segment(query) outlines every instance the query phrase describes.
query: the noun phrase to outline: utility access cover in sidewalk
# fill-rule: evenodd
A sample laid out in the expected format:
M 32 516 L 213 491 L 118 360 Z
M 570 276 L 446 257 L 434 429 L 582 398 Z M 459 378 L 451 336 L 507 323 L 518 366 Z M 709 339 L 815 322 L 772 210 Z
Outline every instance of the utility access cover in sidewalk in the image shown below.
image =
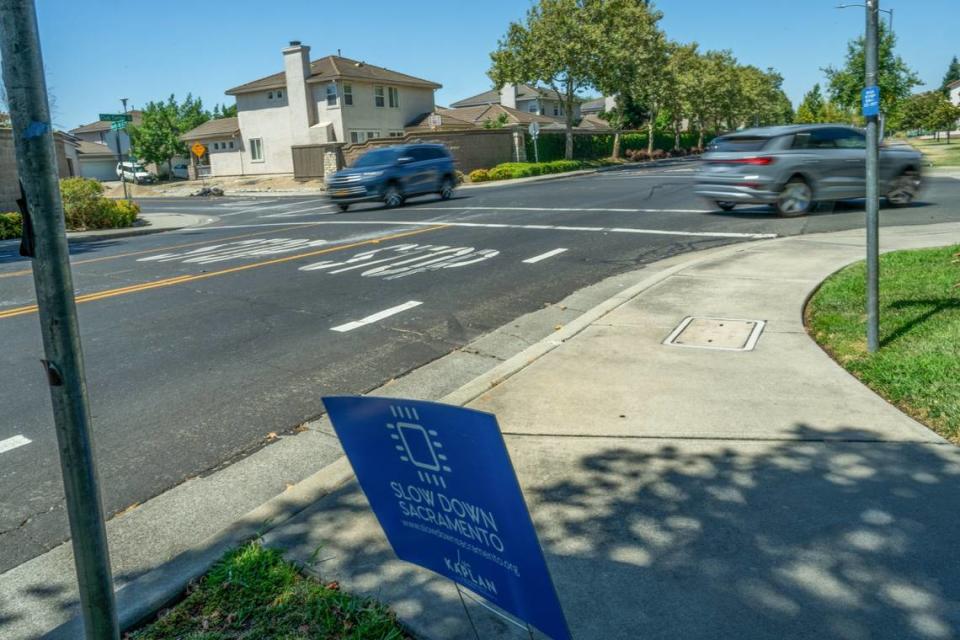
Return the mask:
M 765 321 L 733 319 L 687 317 L 676 327 L 662 344 L 674 346 L 739 351 L 748 351 L 754 348 L 765 325 Z

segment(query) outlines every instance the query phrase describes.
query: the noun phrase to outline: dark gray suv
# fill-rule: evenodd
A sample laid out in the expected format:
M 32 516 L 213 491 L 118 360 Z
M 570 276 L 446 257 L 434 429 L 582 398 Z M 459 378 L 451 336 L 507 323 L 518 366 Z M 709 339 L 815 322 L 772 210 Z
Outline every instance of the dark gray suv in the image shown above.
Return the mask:
M 410 144 L 377 148 L 362 155 L 349 167 L 326 177 L 325 181 L 329 198 L 344 212 L 352 203 L 381 201 L 388 207 L 399 207 L 408 197 L 434 193 L 447 200 L 452 197 L 456 183 L 454 161 L 446 147 L 439 144 Z
M 865 197 L 865 136 L 862 130 L 842 125 L 796 125 L 748 129 L 716 138 L 708 147 L 697 176 L 696 193 L 729 212 L 738 204 L 771 204 L 785 217 L 804 215 L 819 201 L 833 201 Z M 880 193 L 894 206 L 908 205 L 915 197 L 921 185 L 922 155 L 907 144 L 898 146 L 883 144 L 880 150 Z

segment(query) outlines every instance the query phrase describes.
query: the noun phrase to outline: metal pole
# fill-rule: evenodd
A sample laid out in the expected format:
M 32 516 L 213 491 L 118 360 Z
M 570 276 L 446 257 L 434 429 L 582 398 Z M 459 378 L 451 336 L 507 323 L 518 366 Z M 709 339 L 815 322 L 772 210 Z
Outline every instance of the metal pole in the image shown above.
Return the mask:
M 92 446 L 82 356 L 62 204 L 59 192 L 56 155 L 33 0 L 0 0 L 0 55 L 10 111 L 19 175 L 23 185 L 35 235 L 35 257 L 32 264 L 45 357 L 43 363 L 49 384 L 77 575 L 82 615 L 87 640 L 117 640 L 119 636 L 110 562 Z
M 879 155 L 878 140 L 878 116 L 866 116 L 866 251 L 867 273 L 867 346 L 870 353 L 876 352 L 879 347 L 879 231 L 878 227 L 879 209 L 878 166 Z M 866 87 L 877 86 L 878 51 L 878 18 L 879 0 L 866 0 L 866 20 L 865 83 Z
M 132 148 L 130 144 L 129 135 L 128 133 L 128 142 L 127 161 L 131 166 L 131 170 L 134 176 L 134 183 L 136 172 L 133 167 L 133 160 L 131 154 Z M 121 98 L 124 116 L 127 116 L 127 98 Z M 120 134 L 121 131 L 126 131 L 128 126 L 125 120 L 123 129 L 117 131 L 118 146 L 119 146 Z M 132 188 L 131 186 L 129 195 L 128 195 L 125 187 L 125 194 L 128 200 L 132 200 Z
M 120 139 L 119 130 L 115 128 L 115 123 L 111 122 L 111 128 L 115 135 L 117 157 L 120 170 L 120 176 L 123 186 L 124 198 L 129 200 L 128 191 L 125 176 L 125 168 L 123 164 L 123 160 Z

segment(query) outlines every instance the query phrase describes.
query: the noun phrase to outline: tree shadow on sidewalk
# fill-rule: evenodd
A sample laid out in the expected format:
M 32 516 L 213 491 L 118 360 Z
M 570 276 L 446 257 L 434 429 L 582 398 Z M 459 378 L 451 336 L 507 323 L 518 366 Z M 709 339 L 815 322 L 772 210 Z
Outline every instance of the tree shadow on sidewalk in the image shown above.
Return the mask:
M 798 441 L 732 445 L 726 448 L 687 441 L 674 444 L 606 447 L 579 459 L 571 471 L 527 491 L 544 546 L 553 553 L 552 571 L 577 638 L 824 638 L 859 639 L 954 638 L 960 625 L 960 553 L 955 539 L 960 521 L 955 504 L 960 483 L 960 456 L 954 446 L 905 443 L 863 443 L 864 434 L 853 429 L 844 434 L 847 443 L 821 443 L 825 433 L 801 424 L 794 429 Z

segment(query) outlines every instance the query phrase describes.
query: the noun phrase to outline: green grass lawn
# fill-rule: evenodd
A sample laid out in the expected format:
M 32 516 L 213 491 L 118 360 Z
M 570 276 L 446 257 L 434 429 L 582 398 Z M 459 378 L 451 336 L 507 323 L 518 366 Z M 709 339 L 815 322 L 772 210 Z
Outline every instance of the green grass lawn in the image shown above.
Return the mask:
M 410 638 L 386 607 L 372 600 L 344 594 L 335 583 L 325 585 L 301 573 L 296 566 L 284 560 L 280 552 L 251 543 L 226 555 L 199 583 L 190 589 L 182 602 L 160 615 L 157 621 L 126 636 L 127 640 L 256 640 L 277 639 L 398 640 Z
M 960 167 L 960 137 L 953 136 L 949 145 L 947 144 L 945 135 L 941 135 L 941 140 L 939 141 L 916 138 L 911 138 L 904 141 L 912 145 L 922 152 L 927 160 L 931 162 L 935 167 Z
M 866 350 L 865 263 L 857 263 L 828 278 L 812 298 L 806 309 L 807 324 L 813 337 L 843 366 L 876 392 L 944 437 L 960 444 L 960 289 L 955 286 L 960 280 L 960 244 L 953 247 L 895 252 L 881 256 L 880 305 L 881 349 L 871 356 Z

